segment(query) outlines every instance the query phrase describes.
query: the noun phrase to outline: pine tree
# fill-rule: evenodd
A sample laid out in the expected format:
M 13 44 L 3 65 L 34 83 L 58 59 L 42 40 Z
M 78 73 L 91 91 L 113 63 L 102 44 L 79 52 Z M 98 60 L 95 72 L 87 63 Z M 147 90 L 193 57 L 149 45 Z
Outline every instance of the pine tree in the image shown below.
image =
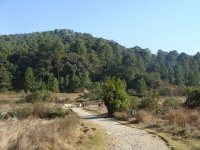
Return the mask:
M 80 80 L 79 77 L 75 74 L 73 74 L 70 81 L 70 90 L 73 91 L 75 91 L 78 87 L 79 89 L 81 82 L 80 84 Z
M 103 85 L 102 92 L 101 94 L 108 111 L 108 115 L 112 115 L 114 112 L 119 111 L 126 111 L 128 109 L 130 102 L 128 95 L 126 92 L 126 82 L 123 80 L 113 78 L 111 79 L 106 81 Z
M 28 91 L 32 91 L 30 92 L 36 91 L 37 87 L 36 85 L 36 81 L 34 76 L 33 71 L 31 67 L 28 67 L 25 74 L 25 90 Z
M 50 89 L 51 89 L 51 91 L 55 92 L 59 92 L 59 84 L 58 80 L 54 77 L 52 81 Z
M 136 89 L 138 93 L 138 95 L 143 96 L 145 96 L 147 91 L 147 87 L 145 82 L 143 78 L 142 78 L 138 80 L 137 83 L 137 89 Z
M 6 91 L 12 88 L 11 81 L 12 77 L 10 72 L 8 71 L 7 70 L 4 66 L 0 66 L 0 91 Z
M 84 73 L 83 73 L 81 77 L 81 86 L 83 87 L 87 87 L 91 84 L 91 80 L 89 76 L 88 72 Z

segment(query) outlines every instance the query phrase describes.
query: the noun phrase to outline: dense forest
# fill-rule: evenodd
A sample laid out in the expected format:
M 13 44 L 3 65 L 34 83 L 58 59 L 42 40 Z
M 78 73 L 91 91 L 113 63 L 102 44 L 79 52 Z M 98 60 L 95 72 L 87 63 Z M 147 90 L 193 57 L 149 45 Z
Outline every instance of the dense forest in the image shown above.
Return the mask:
M 96 38 L 89 34 L 73 32 L 72 30 L 60 29 L 62 30 L 58 30 L 43 32 L 38 32 L 27 34 L 3 35 L 0 36 L 0 91 L 13 90 L 19 91 L 20 90 L 32 91 L 40 89 L 47 89 L 56 92 L 60 91 L 61 92 L 72 91 L 89 86 L 93 82 L 97 82 L 102 81 L 110 77 L 117 77 L 125 80 L 129 89 L 137 89 L 140 93 L 140 87 L 144 87 L 150 89 L 154 89 L 158 88 L 163 84 L 173 85 L 182 87 L 187 86 L 194 86 L 199 84 L 200 74 L 200 52 L 193 56 L 188 55 L 184 53 L 179 54 L 175 51 L 165 52 L 161 50 L 158 50 L 157 54 L 152 54 L 149 49 L 143 49 L 137 46 L 131 48 L 127 48 L 114 41 L 110 41 L 102 38 Z

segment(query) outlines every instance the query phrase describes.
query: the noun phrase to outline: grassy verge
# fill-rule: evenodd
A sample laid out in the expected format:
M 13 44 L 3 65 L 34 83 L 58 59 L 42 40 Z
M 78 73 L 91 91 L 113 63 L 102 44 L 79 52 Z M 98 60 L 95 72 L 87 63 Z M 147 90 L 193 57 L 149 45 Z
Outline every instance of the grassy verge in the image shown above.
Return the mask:
M 175 150 L 199 150 L 200 148 L 200 141 L 198 139 L 186 140 L 172 137 L 170 134 L 166 133 L 156 133 L 159 135 L 164 138 L 164 139 L 168 141 L 169 145 Z
M 199 139 L 193 139 L 195 138 L 189 139 L 184 139 L 179 137 L 179 139 L 177 136 L 177 138 L 168 133 L 159 132 L 155 130 L 147 128 L 142 124 L 134 124 L 136 125 L 131 124 L 127 121 L 118 121 L 121 123 L 129 126 L 134 128 L 138 128 L 146 131 L 150 133 L 150 134 L 154 134 L 158 136 L 166 142 L 168 146 L 169 145 L 172 149 L 173 150 L 199 150 L 200 148 L 200 144 Z
M 79 150 L 100 150 L 104 149 L 104 147 L 106 144 L 104 131 L 103 133 L 102 130 L 100 128 L 96 127 L 95 129 L 96 129 L 93 133 L 93 134 L 89 136 L 89 137 L 83 144 Z

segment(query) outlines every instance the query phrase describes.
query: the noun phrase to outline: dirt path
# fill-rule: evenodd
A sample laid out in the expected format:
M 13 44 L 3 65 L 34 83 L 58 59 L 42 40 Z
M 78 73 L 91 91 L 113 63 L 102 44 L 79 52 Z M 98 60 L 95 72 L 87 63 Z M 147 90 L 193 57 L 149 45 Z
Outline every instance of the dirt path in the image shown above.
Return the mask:
M 76 108 L 72 108 L 72 112 L 73 111 L 78 114 L 81 118 L 89 120 L 102 127 L 106 131 L 109 142 L 109 143 L 108 147 L 104 150 L 170 150 L 170 148 L 166 145 L 167 144 L 163 141 L 158 137 L 147 132 L 143 130 L 138 129 L 129 127 L 125 125 L 122 125 L 119 123 L 110 118 L 101 118 L 83 110 L 84 109 Z

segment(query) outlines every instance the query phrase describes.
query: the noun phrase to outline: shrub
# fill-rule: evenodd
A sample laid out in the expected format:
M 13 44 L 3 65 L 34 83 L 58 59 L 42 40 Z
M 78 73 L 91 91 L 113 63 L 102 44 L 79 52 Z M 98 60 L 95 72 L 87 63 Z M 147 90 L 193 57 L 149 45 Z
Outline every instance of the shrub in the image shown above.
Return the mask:
M 125 112 L 115 112 L 113 115 L 115 118 L 120 120 L 127 121 L 128 119 L 127 113 Z
M 159 90 L 159 94 L 163 96 L 173 96 L 174 95 L 173 91 L 173 88 L 169 87 L 161 87 Z
M 57 117 L 63 117 L 69 112 L 67 112 L 62 109 L 63 108 L 57 105 L 51 106 L 45 105 L 41 103 L 36 103 L 33 107 L 33 113 L 32 111 L 33 116 L 41 118 L 53 119 Z
M 176 109 L 181 106 L 182 102 L 183 103 L 180 99 L 175 98 L 171 97 L 173 98 L 168 98 L 164 101 L 163 106 L 165 109 Z
M 127 110 L 130 104 L 130 100 L 128 94 L 126 92 L 126 82 L 123 80 L 113 78 L 109 80 L 107 80 L 103 85 L 102 90 L 102 99 L 103 99 L 108 111 L 108 115 L 113 115 L 114 112 L 118 111 L 122 112 Z
M 149 112 L 142 110 L 141 110 L 137 112 L 135 116 L 137 122 L 140 122 L 147 123 L 151 121 L 152 121 L 153 117 L 152 116 Z
M 131 96 L 130 97 L 130 104 L 131 108 L 135 109 L 136 110 L 140 107 L 141 103 L 141 99 L 137 97 Z
M 59 117 L 57 118 L 65 117 L 68 113 L 69 115 L 69 111 L 67 111 L 63 110 L 61 106 L 57 105 L 49 106 L 47 103 L 46 105 L 42 103 L 36 103 L 31 107 L 29 106 L 18 108 L 14 110 L 7 113 L 0 113 L 0 119 L 8 119 L 9 117 L 21 119 L 25 119 L 29 117 L 30 116 L 47 119 L 53 119 Z
M 5 144 L 7 144 L 5 148 L 3 149 L 10 149 L 15 150 L 13 149 L 28 150 L 42 150 L 46 149 L 51 150 L 63 150 L 76 149 L 75 147 L 77 142 L 78 142 L 80 135 L 78 126 L 79 124 L 79 118 L 76 114 L 72 113 L 71 113 L 64 118 L 60 119 L 56 119 L 52 121 L 45 122 L 45 123 L 37 119 L 35 120 L 31 120 L 33 119 L 28 120 L 12 122 L 8 122 L 8 127 L 6 127 L 3 133 L 10 135 L 13 134 L 11 138 L 8 140 L 4 135 L 2 140 L 7 141 Z M 17 131 L 14 134 L 13 133 L 13 131 Z
M 41 91 L 37 91 L 35 92 L 30 93 L 32 94 L 27 95 L 25 99 L 27 100 L 25 101 L 31 103 L 38 102 L 47 101 L 51 101 L 52 97 L 51 93 L 47 91 L 43 91 L 39 92 Z
M 181 87 L 177 86 L 167 85 L 165 85 L 159 88 L 159 94 L 162 96 L 183 96 L 184 94 L 183 89 Z
M 172 110 L 170 111 L 165 114 L 165 119 L 167 119 L 171 124 L 175 124 L 179 126 L 185 126 L 187 124 L 192 124 L 196 125 L 198 121 L 200 113 L 199 112 L 195 110 L 191 110 L 183 108 L 178 108 L 180 109 Z
M 157 99 L 150 97 L 145 97 L 147 98 L 143 98 L 139 107 L 142 109 L 146 109 L 152 111 L 154 111 L 159 108 L 158 101 Z
M 71 112 L 63 119 L 58 120 L 57 125 L 58 123 L 58 132 L 63 133 L 61 134 L 65 133 L 69 133 L 68 134 L 64 134 L 64 135 L 69 136 L 71 132 L 72 133 L 74 131 L 73 128 L 74 130 L 76 126 L 80 123 L 80 119 L 75 113 Z
M 199 107 L 200 105 L 200 89 L 198 88 L 188 88 L 186 91 L 187 99 L 185 103 L 185 106 L 189 107 L 187 108 L 192 108 Z
M 24 119 L 28 118 L 31 114 L 32 112 L 30 107 L 20 107 L 22 108 L 18 108 L 10 112 L 8 112 L 8 115 L 13 118 Z

